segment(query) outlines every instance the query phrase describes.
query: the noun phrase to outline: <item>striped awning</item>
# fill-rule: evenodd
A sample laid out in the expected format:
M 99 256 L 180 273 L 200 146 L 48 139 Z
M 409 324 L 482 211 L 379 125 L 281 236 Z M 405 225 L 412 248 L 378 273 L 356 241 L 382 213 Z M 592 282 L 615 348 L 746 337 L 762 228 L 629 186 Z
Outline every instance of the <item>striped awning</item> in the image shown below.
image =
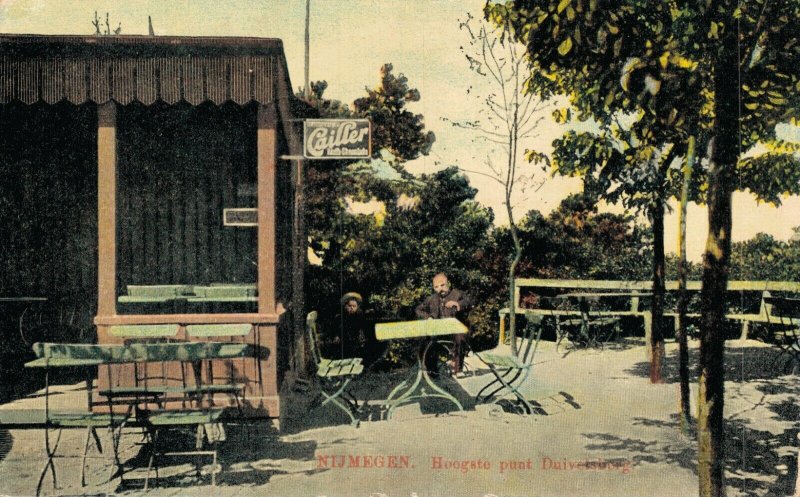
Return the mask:
M 275 100 L 278 78 L 285 78 L 284 88 L 290 89 L 281 40 L 274 39 L 206 37 L 84 36 L 0 35 L 0 103 L 19 101 L 29 104 L 41 101 L 51 104 L 65 100 L 77 105 L 87 102 L 104 103 L 112 100 L 123 105 L 136 101 L 146 104 L 162 101 L 169 104 L 185 101 L 194 105 L 208 101 L 219 104 L 229 101 L 244 104 L 253 101 L 265 104 Z

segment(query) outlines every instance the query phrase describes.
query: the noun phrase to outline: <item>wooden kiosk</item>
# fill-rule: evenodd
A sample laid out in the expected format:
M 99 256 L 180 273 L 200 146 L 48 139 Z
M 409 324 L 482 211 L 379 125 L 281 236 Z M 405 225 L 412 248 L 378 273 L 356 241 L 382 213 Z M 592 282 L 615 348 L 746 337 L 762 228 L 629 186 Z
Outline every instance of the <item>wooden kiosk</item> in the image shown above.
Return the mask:
M 301 123 L 294 117 L 307 111 L 293 96 L 280 39 L 189 37 L 0 35 L 0 173 L 0 198 L 13 213 L 0 229 L 6 272 L 0 279 L 0 290 L 32 293 L 74 300 L 96 327 L 98 344 L 111 344 L 133 339 L 147 325 L 174 325 L 174 340 L 247 342 L 269 350 L 268 358 L 228 360 L 214 367 L 246 384 L 244 398 L 247 413 L 277 418 L 280 409 L 279 388 L 293 353 L 295 321 L 302 323 L 302 276 L 305 257 L 302 215 L 302 160 L 281 160 L 283 156 L 299 157 Z M 192 335 L 186 329 L 199 324 L 245 325 L 242 332 Z M 115 365 L 112 383 L 134 382 L 133 369 Z M 107 372 L 99 371 L 98 386 L 103 388 Z

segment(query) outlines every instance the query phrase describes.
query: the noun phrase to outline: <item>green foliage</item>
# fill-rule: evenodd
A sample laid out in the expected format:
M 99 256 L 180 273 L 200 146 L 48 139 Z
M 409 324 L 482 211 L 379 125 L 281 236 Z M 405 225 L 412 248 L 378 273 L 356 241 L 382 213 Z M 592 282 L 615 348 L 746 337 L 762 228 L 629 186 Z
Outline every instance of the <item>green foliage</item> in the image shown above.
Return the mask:
M 346 118 L 353 117 L 353 113 L 349 106 L 338 100 L 324 98 L 324 93 L 328 86 L 327 80 L 310 82 L 311 94 L 308 96 L 304 96 L 301 88 L 296 95 L 299 98 L 304 98 L 308 104 L 315 108 L 320 113 L 320 117 L 325 118 Z
M 798 145 L 781 142 L 774 142 L 769 152 L 758 156 L 745 158 L 740 161 L 738 169 L 738 178 L 742 185 L 746 185 L 758 200 L 767 202 L 777 205 L 781 205 L 781 195 L 800 194 L 800 159 L 798 155 Z
M 630 216 L 597 212 L 593 197 L 576 193 L 565 198 L 557 209 L 545 218 L 537 211 L 530 211 L 520 220 L 519 229 L 523 255 L 519 265 L 521 277 L 594 279 L 646 279 L 651 267 L 650 231 L 646 228 L 636 224 Z M 507 252 L 511 244 L 508 228 L 497 228 L 494 233 L 493 253 L 487 255 L 484 267 L 487 274 L 502 282 L 503 272 L 509 263 Z M 492 257 L 500 260 L 491 261 Z
M 660 172 L 651 159 L 660 155 L 682 157 L 689 134 L 698 138 L 698 161 L 707 150 L 714 116 L 714 65 L 718 43 L 728 26 L 736 26 L 739 39 L 740 151 L 760 142 L 776 145 L 770 154 L 741 163 L 738 181 L 739 189 L 749 189 L 764 201 L 779 202 L 779 195 L 797 190 L 797 170 L 795 157 L 775 140 L 775 124 L 798 119 L 800 47 L 790 23 L 800 15 L 800 3 L 751 0 L 732 4 L 674 0 L 662 2 L 582 0 L 541 0 L 486 3 L 485 16 L 499 26 L 511 26 L 515 37 L 526 44 L 531 64 L 531 79 L 546 76 L 553 84 L 542 96 L 558 93 L 568 95 L 575 112 L 559 112 L 558 121 L 593 119 L 600 132 L 566 137 L 556 142 L 556 170 L 564 174 L 586 176 L 589 189 L 613 201 L 621 197 L 630 207 L 645 207 L 654 201 L 653 194 L 676 195 L 679 174 L 666 163 Z M 691 198 L 703 199 L 704 170 L 697 168 Z
M 431 131 L 425 132 L 422 115 L 409 112 L 406 108 L 407 103 L 420 101 L 420 92 L 416 89 L 409 87 L 407 79 L 403 74 L 396 76 L 392 73 L 393 68 L 392 64 L 386 64 L 381 67 L 379 85 L 374 89 L 366 88 L 367 96 L 358 99 L 353 102 L 354 113 L 360 117 L 368 117 L 372 123 L 373 157 L 378 157 L 382 149 L 388 150 L 396 157 L 411 161 L 421 155 L 427 155 L 435 140 L 435 136 Z
M 795 236 L 789 243 L 776 240 L 771 236 L 760 232 L 752 239 L 742 242 L 734 243 L 732 247 L 731 267 L 730 272 L 732 278 L 745 280 L 768 281 L 797 281 L 800 274 L 800 236 L 796 236 L 800 231 L 800 227 L 795 227 Z

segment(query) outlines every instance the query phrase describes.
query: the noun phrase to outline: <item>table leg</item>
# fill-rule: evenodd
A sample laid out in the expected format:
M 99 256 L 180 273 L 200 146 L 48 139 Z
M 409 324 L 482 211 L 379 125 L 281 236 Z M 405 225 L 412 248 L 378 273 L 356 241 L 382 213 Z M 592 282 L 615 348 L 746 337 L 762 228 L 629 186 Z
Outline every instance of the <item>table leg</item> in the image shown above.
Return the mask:
M 396 387 L 385 403 L 387 410 L 386 419 L 391 419 L 394 409 L 405 403 L 410 401 L 427 397 L 436 397 L 451 401 L 460 411 L 463 411 L 463 407 L 457 399 L 448 393 L 432 381 L 425 366 L 425 359 L 433 342 L 432 340 L 427 340 L 425 344 L 420 346 L 417 355 L 417 369 L 410 387 L 401 395 L 395 399 L 392 398 L 404 385 L 408 384 L 409 380 L 405 381 Z M 425 389 L 426 384 L 434 393 L 428 393 Z M 414 394 L 419 387 L 420 394 Z

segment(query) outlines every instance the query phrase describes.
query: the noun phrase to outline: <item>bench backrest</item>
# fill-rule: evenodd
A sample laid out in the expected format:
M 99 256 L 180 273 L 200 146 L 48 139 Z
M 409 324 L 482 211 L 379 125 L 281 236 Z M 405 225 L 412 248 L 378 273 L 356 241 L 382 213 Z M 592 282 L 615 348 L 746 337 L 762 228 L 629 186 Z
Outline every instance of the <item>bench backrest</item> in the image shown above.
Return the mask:
M 160 343 L 155 344 L 145 343 L 137 343 L 125 345 L 47 343 L 37 343 L 33 345 L 33 352 L 41 359 L 51 359 L 60 360 L 64 359 L 95 360 L 110 364 L 119 363 L 153 362 L 176 361 L 195 361 L 215 359 L 226 359 L 253 356 L 253 351 L 251 345 L 242 343 L 210 342 Z

